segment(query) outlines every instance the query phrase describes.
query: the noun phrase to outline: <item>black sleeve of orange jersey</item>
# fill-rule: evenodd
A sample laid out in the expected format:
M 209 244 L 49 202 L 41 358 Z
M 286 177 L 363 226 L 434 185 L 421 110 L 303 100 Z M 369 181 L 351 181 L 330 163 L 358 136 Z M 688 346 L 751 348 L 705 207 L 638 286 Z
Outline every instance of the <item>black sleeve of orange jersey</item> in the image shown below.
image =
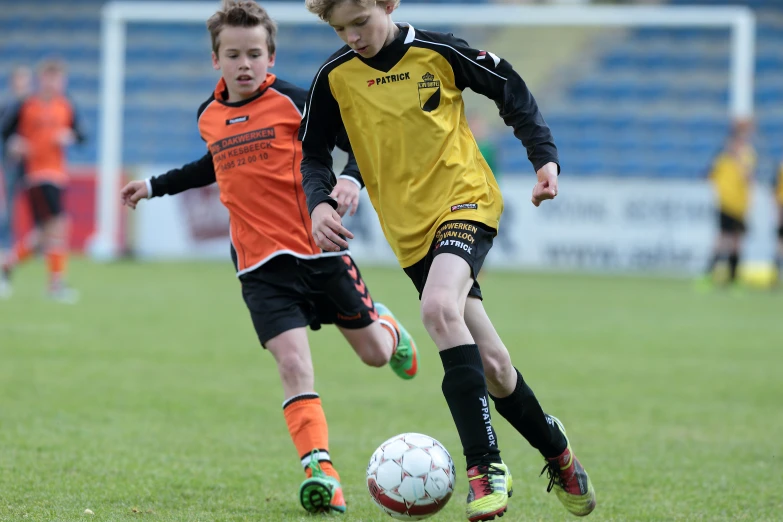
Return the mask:
M 443 44 L 448 48 L 448 59 L 453 69 L 457 85 L 462 90 L 468 88 L 493 100 L 498 108 L 500 115 L 508 126 L 512 127 L 515 135 L 522 143 L 526 149 L 528 158 L 536 171 L 550 162 L 559 163 L 558 152 L 549 128 L 540 112 L 536 101 L 524 81 L 507 61 L 491 53 L 471 48 L 465 41 L 449 35 L 427 33 L 433 40 Z
M 342 122 L 339 107 L 331 92 L 329 85 L 328 74 L 324 67 L 317 74 L 311 87 L 305 112 L 299 131 L 299 138 L 302 142 L 303 158 L 301 164 L 304 191 L 306 196 L 309 214 L 319 204 L 326 202 L 336 209 L 338 203 L 329 196 L 335 183 L 333 169 L 332 153 L 342 126 Z
M 1 124 L 2 128 L 0 131 L 3 145 L 4 146 L 10 137 L 17 132 L 23 102 L 19 102 L 10 104 L 3 112 Z
M 71 127 L 75 135 L 76 143 L 81 144 L 86 141 L 86 136 L 83 131 L 78 113 L 75 105 L 73 101 L 69 100 L 71 107 L 72 118 Z
M 173 169 L 160 176 L 150 178 L 150 186 L 152 191 L 149 197 L 159 197 L 165 195 L 174 195 L 190 189 L 206 186 L 216 182 L 216 177 L 212 155 L 211 153 L 207 153 L 200 159 L 185 165 L 180 168 Z

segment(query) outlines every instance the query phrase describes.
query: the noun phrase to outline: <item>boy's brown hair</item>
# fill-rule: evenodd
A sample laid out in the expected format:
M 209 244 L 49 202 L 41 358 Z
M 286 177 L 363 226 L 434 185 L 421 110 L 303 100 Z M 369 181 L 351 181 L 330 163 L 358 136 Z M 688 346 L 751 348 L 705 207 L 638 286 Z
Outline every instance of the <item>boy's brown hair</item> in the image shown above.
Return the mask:
M 219 36 L 221 31 L 226 27 L 239 27 L 252 28 L 261 25 L 267 30 L 267 44 L 270 55 L 275 54 L 275 42 L 277 27 L 265 9 L 252 0 L 223 0 L 222 7 L 208 19 L 207 25 L 211 38 L 213 52 L 217 55 L 219 50 L 220 43 Z
M 305 0 L 305 5 L 308 11 L 316 15 L 323 20 L 327 22 L 331 14 L 331 13 L 335 7 L 345 1 L 350 1 L 362 7 L 371 7 L 380 2 L 379 0 Z M 387 0 L 383 3 L 388 3 L 392 4 L 395 10 L 399 5 L 401 0 Z
M 38 65 L 37 70 L 39 74 L 58 73 L 65 74 L 66 70 L 66 66 L 64 62 L 58 59 L 54 58 L 48 58 L 41 61 Z

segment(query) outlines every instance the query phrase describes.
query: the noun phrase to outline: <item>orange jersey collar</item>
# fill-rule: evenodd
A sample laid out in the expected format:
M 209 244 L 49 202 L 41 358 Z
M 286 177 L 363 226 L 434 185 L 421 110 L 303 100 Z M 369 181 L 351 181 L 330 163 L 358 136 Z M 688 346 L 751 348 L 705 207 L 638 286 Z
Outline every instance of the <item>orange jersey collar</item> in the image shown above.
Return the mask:
M 215 99 L 223 101 L 227 98 L 227 85 L 224 78 L 221 77 L 215 89 L 214 93 Z M 275 81 L 276 77 L 273 73 L 267 73 L 266 78 L 259 87 L 257 93 L 261 93 L 265 90 Z

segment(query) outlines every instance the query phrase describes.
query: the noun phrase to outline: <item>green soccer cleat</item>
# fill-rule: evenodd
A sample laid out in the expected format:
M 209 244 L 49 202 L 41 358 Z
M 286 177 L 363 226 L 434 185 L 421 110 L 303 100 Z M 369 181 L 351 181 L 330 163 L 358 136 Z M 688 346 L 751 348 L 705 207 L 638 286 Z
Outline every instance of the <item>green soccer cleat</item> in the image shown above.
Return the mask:
M 469 522 L 492 520 L 497 516 L 502 517 L 507 509 L 508 499 L 512 494 L 512 478 L 508 467 L 504 464 L 493 463 L 488 465 L 473 466 L 468 471 L 469 489 L 466 512 Z
M 394 327 L 398 335 L 398 344 L 389 362 L 390 366 L 396 375 L 403 379 L 408 380 L 415 377 L 418 370 L 418 355 L 416 346 L 412 337 L 404 327 L 396 319 L 392 313 L 385 305 L 376 302 L 375 307 L 380 319 L 388 322 Z
M 547 493 L 554 489 L 558 498 L 568 511 L 577 516 L 585 516 L 591 513 L 596 507 L 596 498 L 595 491 L 585 470 L 573 453 L 567 441 L 567 448 L 560 456 L 547 459 L 547 463 L 541 473 L 547 472 L 549 479 Z M 554 422 L 560 431 L 566 436 L 566 431 L 560 420 L 548 414 L 548 419 Z
M 311 455 L 311 461 L 309 465 L 312 473 L 311 477 L 304 480 L 300 486 L 299 491 L 300 502 L 303 508 L 308 512 L 313 514 L 324 513 L 336 513 L 340 514 L 346 512 L 346 505 L 344 496 L 340 482 L 333 477 L 326 475 L 322 470 L 320 465 L 315 458 L 316 450 Z

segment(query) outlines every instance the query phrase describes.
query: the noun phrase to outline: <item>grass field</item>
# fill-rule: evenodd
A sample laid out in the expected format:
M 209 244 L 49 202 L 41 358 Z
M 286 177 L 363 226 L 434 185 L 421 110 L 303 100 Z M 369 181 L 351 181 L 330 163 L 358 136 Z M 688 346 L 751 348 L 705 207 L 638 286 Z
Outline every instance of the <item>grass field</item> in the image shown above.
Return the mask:
M 296 493 L 303 475 L 281 413 L 282 394 L 272 357 L 258 346 L 230 264 L 93 264 L 76 260 L 71 281 L 83 292 L 79 306 L 59 306 L 43 300 L 43 266 L 34 264 L 19 271 L 14 299 L 0 303 L 0 520 L 150 520 L 173 521 L 251 520 L 282 521 L 312 520 L 299 507 Z M 486 305 L 514 359 L 546 409 L 566 422 L 576 452 L 590 473 L 599 499 L 592 521 L 783 520 L 783 296 L 779 293 L 695 293 L 688 281 L 493 272 L 483 280 Z M 330 423 L 332 456 L 342 475 L 349 509 L 344 521 L 390 521 L 371 501 L 363 481 L 366 462 L 378 443 L 399 432 L 418 431 L 437 437 L 455 456 L 459 477 L 455 498 L 434 520 L 463 520 L 467 488 L 459 442 L 440 389 L 442 370 L 436 351 L 420 324 L 415 292 L 400 270 L 364 270 L 374 297 L 388 304 L 418 338 L 422 353 L 420 377 L 407 384 L 387 370 L 364 367 L 332 327 L 311 334 L 318 384 Z M 504 521 L 571 519 L 538 475 L 544 462 L 501 417 L 494 416 L 501 447 L 514 476 L 515 493 Z

